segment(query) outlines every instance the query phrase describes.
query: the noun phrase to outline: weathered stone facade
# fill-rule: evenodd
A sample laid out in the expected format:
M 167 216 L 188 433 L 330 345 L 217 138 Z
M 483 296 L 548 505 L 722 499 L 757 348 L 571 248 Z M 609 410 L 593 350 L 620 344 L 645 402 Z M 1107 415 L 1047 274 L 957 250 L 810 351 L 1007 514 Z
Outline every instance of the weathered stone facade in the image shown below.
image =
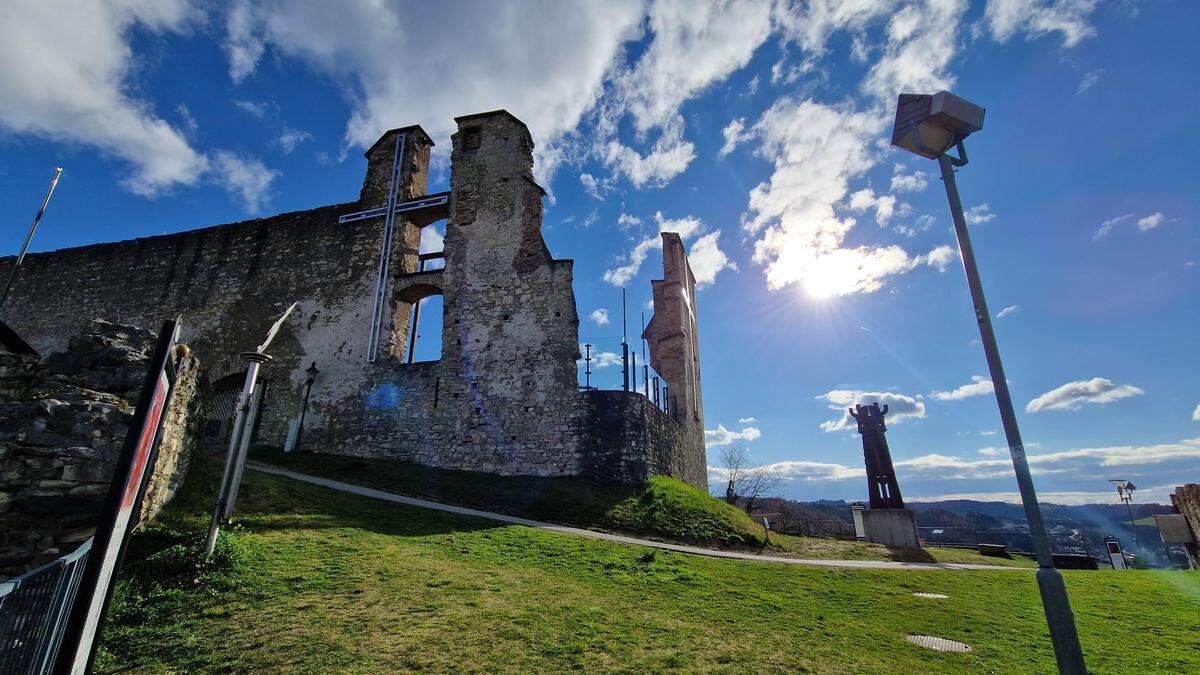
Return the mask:
M 70 338 L 66 351 L 45 358 L 0 350 L 0 575 L 17 574 L 65 553 L 92 535 L 129 427 L 155 342 L 155 334 L 138 328 L 95 321 L 87 332 Z M 199 361 L 190 357 L 182 360 L 171 405 L 167 412 L 158 458 L 142 504 L 139 520 L 151 519 L 169 500 L 187 473 L 192 453 Z
M 577 384 L 578 320 L 572 287 L 572 261 L 553 259 L 541 235 L 542 189 L 533 181 L 532 138 L 524 124 L 504 110 L 457 118 L 451 158 L 451 190 L 441 206 L 397 212 L 382 291 L 377 288 L 386 215 L 339 221 L 340 217 L 425 196 L 432 140 L 417 126 L 388 131 L 366 154 L 368 166 L 359 201 L 176 234 L 29 256 L 6 309 L 7 320 L 38 349 L 60 347 L 64 337 L 87 316 L 155 326 L 162 317 L 182 315 L 185 339 L 204 359 L 213 383 L 245 368 L 237 355 L 259 343 L 266 328 L 292 300 L 301 303 L 268 350 L 275 359 L 262 371 L 270 386 L 259 428 L 259 442 L 283 445 L 288 423 L 299 415 L 304 393 L 304 369 L 314 361 L 320 369 L 306 417 L 302 447 L 314 451 L 409 460 L 432 466 L 508 474 L 583 475 L 626 482 L 665 472 L 702 487 L 706 480 L 694 310 L 681 315 L 680 301 L 695 306 L 694 282 L 680 243 L 664 250 L 665 282 L 655 282 L 655 312 L 676 312 L 669 325 L 686 321 L 686 375 L 667 377 L 673 392 L 688 392 L 683 404 L 665 415 L 636 392 L 580 392 Z M 411 311 L 417 301 L 431 295 L 443 296 L 442 351 L 438 362 L 407 363 Z M 445 218 L 445 268 L 419 272 L 420 228 Z M 668 335 L 651 344 L 652 362 L 669 370 L 677 357 L 655 353 L 679 349 Z M 377 292 L 385 303 L 378 329 L 378 349 L 369 350 Z

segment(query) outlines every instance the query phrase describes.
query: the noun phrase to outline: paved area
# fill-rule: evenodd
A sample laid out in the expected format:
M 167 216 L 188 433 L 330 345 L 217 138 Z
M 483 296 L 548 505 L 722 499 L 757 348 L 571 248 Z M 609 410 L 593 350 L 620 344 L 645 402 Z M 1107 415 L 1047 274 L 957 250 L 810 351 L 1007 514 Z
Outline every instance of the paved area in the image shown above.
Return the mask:
M 693 555 L 791 565 L 839 568 L 926 570 L 1029 570 L 1031 569 L 960 563 L 923 563 L 887 561 L 802 559 L 714 549 L 669 543 L 555 524 L 424 500 L 310 475 L 256 462 L 247 462 L 247 468 L 264 473 L 280 476 L 344 492 L 395 503 L 441 511 L 578 536 Z

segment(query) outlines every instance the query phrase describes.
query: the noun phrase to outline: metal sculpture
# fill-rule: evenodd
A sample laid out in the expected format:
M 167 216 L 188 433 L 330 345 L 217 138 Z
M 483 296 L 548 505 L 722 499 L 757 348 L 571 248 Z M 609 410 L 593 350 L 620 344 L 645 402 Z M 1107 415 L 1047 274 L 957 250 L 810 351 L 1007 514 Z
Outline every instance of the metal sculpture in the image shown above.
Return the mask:
M 877 401 L 868 406 L 857 405 L 848 412 L 857 422 L 858 432 L 862 435 L 862 439 L 870 499 L 869 504 L 871 509 L 905 509 L 885 435 L 886 429 L 884 418 L 889 409 L 887 405 L 881 407 Z

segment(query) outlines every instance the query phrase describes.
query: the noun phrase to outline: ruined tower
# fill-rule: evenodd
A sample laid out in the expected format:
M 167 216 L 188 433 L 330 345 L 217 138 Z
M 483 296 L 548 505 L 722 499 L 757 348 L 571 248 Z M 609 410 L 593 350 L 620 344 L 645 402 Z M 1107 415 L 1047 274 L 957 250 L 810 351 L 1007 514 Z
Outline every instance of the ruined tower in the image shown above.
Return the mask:
M 666 409 L 676 420 L 703 441 L 703 402 L 700 379 L 699 343 L 695 310 L 696 306 L 695 281 L 681 238 L 677 233 L 663 232 L 662 236 L 663 264 L 664 270 L 663 279 L 652 281 L 654 314 L 643 335 L 651 347 L 650 365 L 663 377 L 667 385 Z

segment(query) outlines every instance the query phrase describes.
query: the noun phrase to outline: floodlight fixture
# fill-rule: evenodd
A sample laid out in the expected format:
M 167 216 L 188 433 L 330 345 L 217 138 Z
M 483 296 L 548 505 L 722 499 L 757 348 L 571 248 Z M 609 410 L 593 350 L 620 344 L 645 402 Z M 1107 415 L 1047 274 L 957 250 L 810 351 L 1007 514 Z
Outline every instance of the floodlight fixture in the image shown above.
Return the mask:
M 1114 485 L 1118 492 L 1120 499 L 1128 504 L 1132 499 L 1133 492 L 1137 489 L 1135 485 L 1129 481 L 1121 479 L 1111 479 L 1107 481 Z
M 985 109 L 946 91 L 942 91 L 932 95 L 914 94 L 900 94 L 892 137 L 892 144 L 913 153 L 935 160 L 953 147 L 960 144 L 967 136 L 983 128 Z

